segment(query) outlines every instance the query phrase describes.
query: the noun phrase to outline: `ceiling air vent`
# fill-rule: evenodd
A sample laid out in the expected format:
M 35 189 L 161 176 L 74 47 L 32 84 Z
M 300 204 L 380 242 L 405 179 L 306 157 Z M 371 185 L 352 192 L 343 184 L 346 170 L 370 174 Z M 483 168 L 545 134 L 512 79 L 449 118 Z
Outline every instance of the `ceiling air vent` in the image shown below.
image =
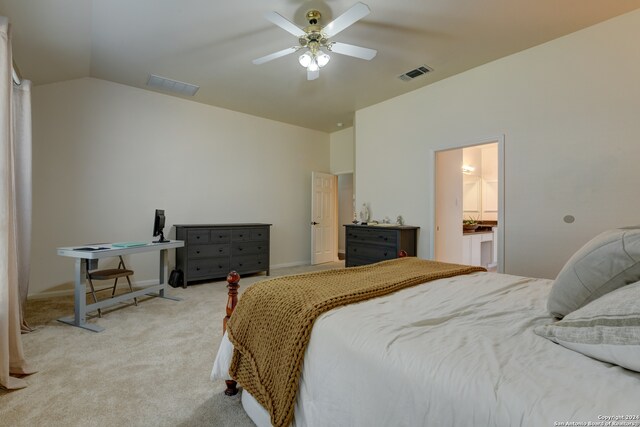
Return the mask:
M 198 90 L 199 86 L 174 80 L 159 76 L 151 74 L 147 82 L 148 86 L 169 92 L 175 93 L 188 96 L 194 96 Z
M 430 72 L 433 71 L 431 68 L 426 66 L 427 65 L 423 65 L 398 76 L 398 78 L 404 81 L 410 81 L 414 79 L 415 78 Z

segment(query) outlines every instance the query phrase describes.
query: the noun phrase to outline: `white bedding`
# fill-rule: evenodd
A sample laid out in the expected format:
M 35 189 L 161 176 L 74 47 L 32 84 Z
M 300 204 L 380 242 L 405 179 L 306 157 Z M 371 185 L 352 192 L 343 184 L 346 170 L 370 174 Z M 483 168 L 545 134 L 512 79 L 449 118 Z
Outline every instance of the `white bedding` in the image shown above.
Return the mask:
M 475 273 L 431 282 L 379 298 L 329 311 L 317 319 L 306 352 L 295 411 L 295 426 L 447 426 L 553 426 L 555 422 L 598 422 L 609 416 L 624 415 L 640 415 L 640 374 L 592 359 L 557 345 L 533 333 L 533 327 L 553 321 L 545 308 L 552 281 L 489 273 Z M 228 378 L 231 345 L 225 335 L 213 368 L 212 378 Z

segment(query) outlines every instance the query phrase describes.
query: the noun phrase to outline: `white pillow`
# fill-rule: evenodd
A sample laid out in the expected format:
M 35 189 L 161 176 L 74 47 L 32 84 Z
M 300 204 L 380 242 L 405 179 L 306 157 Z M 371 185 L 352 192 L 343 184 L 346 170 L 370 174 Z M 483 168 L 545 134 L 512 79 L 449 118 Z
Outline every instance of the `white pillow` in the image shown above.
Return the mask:
M 548 308 L 553 316 L 560 318 L 613 290 L 640 280 L 640 227 L 629 227 L 606 231 L 598 235 L 576 252 L 565 265 L 558 275 L 554 283 L 548 299 Z
M 535 328 L 534 332 L 565 347 L 593 358 L 620 366 L 640 373 L 640 281 L 618 289 L 603 296 L 581 308 L 571 313 L 556 323 Z

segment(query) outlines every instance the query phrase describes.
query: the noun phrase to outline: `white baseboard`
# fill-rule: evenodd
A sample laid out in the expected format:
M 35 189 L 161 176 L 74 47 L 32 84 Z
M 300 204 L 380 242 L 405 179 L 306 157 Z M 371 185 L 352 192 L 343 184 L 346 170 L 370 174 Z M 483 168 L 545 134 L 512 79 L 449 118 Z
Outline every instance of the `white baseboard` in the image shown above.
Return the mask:
M 69 296 L 74 294 L 74 289 L 72 288 L 53 291 L 46 291 L 28 295 L 28 300 L 35 300 L 52 298 L 54 297 Z M 157 285 L 159 280 L 145 280 L 131 283 L 134 288 L 142 288 Z M 119 287 L 121 284 L 119 281 Z M 109 288 L 106 285 L 105 288 Z
M 63 290 L 53 291 L 49 291 L 41 292 L 33 294 L 29 294 L 27 298 L 29 300 L 33 300 L 46 299 L 56 297 L 64 296 L 73 295 L 74 291 L 73 289 L 65 289 Z
M 53 291 L 46 291 L 28 295 L 28 299 L 33 299 L 33 300 L 72 295 L 75 293 L 72 287 L 68 289 L 65 289 Z M 270 269 L 286 268 L 291 267 L 306 266 L 310 266 L 310 260 L 305 260 L 303 261 L 298 261 L 271 265 Z M 131 283 L 134 288 L 142 288 L 159 284 L 157 279 L 155 280 L 145 280 Z M 339 262 L 338 257 L 333 262 Z
M 310 260 L 306 260 L 304 261 L 298 261 L 289 263 L 285 263 L 273 265 L 270 266 L 271 269 L 285 268 L 290 267 L 306 266 L 310 266 L 311 264 Z M 340 262 L 343 260 L 341 260 L 337 257 L 330 262 Z
M 307 261 L 298 261 L 294 262 L 286 263 L 271 265 L 270 268 L 271 269 L 283 268 L 301 266 L 310 265 L 310 260 L 305 260 Z

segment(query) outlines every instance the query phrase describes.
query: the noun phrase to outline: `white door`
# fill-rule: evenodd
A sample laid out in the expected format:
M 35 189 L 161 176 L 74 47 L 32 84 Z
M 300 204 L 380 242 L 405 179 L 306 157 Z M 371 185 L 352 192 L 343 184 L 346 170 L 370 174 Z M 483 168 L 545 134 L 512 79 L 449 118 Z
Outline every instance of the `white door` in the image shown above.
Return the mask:
M 319 172 L 312 172 L 312 193 L 311 216 L 311 264 L 317 264 L 335 261 L 337 260 L 337 176 Z

